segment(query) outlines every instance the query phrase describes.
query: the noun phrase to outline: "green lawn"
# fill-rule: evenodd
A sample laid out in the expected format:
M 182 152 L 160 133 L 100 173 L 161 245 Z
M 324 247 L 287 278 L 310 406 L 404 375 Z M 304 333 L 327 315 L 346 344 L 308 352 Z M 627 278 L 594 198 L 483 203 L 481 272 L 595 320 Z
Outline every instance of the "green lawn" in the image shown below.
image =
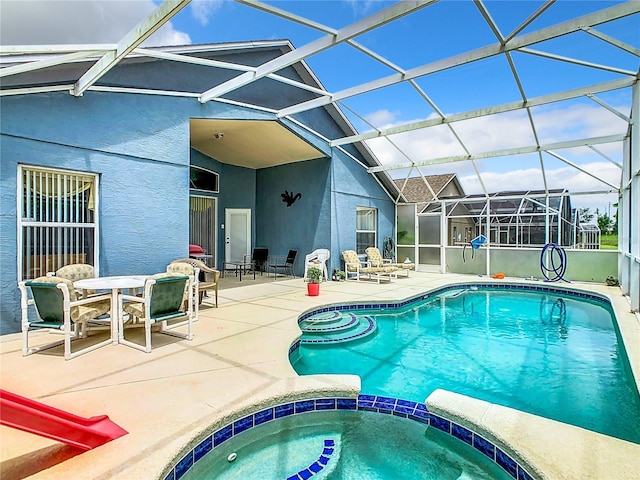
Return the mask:
M 619 235 L 616 234 L 612 235 L 602 235 L 600 245 L 601 243 L 601 249 L 607 249 L 616 250 L 618 247 L 618 236 Z

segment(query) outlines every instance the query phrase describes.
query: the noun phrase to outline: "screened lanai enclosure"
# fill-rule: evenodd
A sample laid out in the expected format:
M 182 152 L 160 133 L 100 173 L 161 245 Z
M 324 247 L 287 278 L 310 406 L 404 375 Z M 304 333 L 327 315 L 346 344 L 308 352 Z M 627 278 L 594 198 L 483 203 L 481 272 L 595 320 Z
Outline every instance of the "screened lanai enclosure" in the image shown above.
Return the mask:
M 539 275 L 541 246 L 554 242 L 568 250 L 569 278 L 602 282 L 609 273 L 617 277 L 635 312 L 640 306 L 640 89 L 638 85 L 640 49 L 640 2 L 488 1 L 317 2 L 312 14 L 301 2 L 263 2 L 251 0 L 218 3 L 209 12 L 209 27 L 198 39 L 210 43 L 280 38 L 291 40 L 292 51 L 259 65 L 243 65 L 200 59 L 197 53 L 168 48 L 163 32 L 176 27 L 202 3 L 185 0 L 168 0 L 132 24 L 127 34 L 103 44 L 45 45 L 1 44 L 3 97 L 61 91 L 80 97 L 87 91 L 187 97 L 198 103 L 233 102 L 234 92 L 262 79 L 285 83 L 312 93 L 312 100 L 292 101 L 277 110 L 246 104 L 279 119 L 302 123 L 309 111 L 333 106 L 343 113 L 356 135 L 327 137 L 329 146 L 349 154 L 349 146 L 362 142 L 377 160 L 362 167 L 383 186 L 397 206 L 396 258 L 417 260 L 419 269 L 489 275 L 500 270 L 513 276 Z M 203 91 L 154 91 L 101 83 L 100 79 L 124 57 L 144 61 L 155 57 L 227 70 L 228 80 Z M 619 249 L 610 251 L 587 247 L 595 242 L 584 222 L 578 221 L 575 211 L 584 208 L 616 215 Z M 465 194 L 454 199 L 434 189 L 426 180 L 427 176 L 455 174 Z M 283 76 L 281 71 L 297 62 L 305 62 L 318 78 L 319 89 Z M 69 84 L 56 82 L 56 67 L 87 59 L 95 63 Z M 425 180 L 427 207 L 408 200 L 404 187 L 409 178 Z M 19 76 L 39 70 L 50 71 L 49 81 L 37 87 L 21 85 Z M 249 21 L 256 27 L 245 34 L 230 27 Z M 479 248 L 470 247 L 470 241 L 481 235 L 487 239 Z M 375 224 L 358 233 L 376 239 Z M 202 209 L 194 199 L 192 216 Z

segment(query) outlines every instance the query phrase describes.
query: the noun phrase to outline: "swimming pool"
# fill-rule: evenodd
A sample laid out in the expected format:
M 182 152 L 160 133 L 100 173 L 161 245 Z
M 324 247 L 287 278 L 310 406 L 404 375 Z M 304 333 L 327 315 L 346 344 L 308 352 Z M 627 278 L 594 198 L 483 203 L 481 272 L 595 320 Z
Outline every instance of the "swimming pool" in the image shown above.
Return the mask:
M 393 396 L 421 402 L 437 388 L 448 390 L 639 443 L 640 400 L 610 306 L 598 297 L 542 287 L 512 288 L 469 284 L 449 287 L 396 304 L 340 305 L 310 312 L 301 317 L 301 325 L 336 325 L 349 323 L 354 316 L 368 320 L 375 319 L 375 333 L 361 336 L 345 328 L 326 333 L 320 331 L 304 333 L 299 347 L 291 356 L 293 368 L 301 375 L 317 373 L 352 373 L 362 378 L 362 393 Z M 345 337 L 354 337 L 352 341 L 333 343 Z

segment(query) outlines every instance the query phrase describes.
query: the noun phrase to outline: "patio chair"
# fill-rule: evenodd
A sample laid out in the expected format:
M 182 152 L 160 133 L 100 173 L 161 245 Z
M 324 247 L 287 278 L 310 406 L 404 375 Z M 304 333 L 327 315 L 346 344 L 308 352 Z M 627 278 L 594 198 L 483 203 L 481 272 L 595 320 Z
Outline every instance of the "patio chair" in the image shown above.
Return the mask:
M 347 250 L 342 252 L 342 254 L 345 264 L 345 269 L 346 279 L 360 281 L 362 275 L 367 275 L 369 279 L 375 278 L 379 284 L 383 277 L 386 277 L 390 282 L 392 278 L 397 278 L 397 268 L 392 266 L 380 266 L 372 267 L 369 262 L 362 262 L 359 258 L 356 251 L 352 250 Z
M 151 325 L 160 324 L 160 328 L 156 332 L 188 340 L 193 340 L 192 324 L 193 320 L 193 300 L 187 301 L 187 311 L 184 310 L 184 295 L 185 289 L 191 292 L 193 288 L 192 284 L 194 280 L 193 276 L 177 275 L 170 273 L 160 273 L 152 276 L 146 280 L 143 297 L 119 294 L 123 310 L 133 317 L 135 321 L 144 321 L 145 335 L 145 344 L 141 345 L 125 338 L 123 316 L 119 315 L 119 343 L 126 345 L 150 354 L 152 348 L 151 339 Z M 187 334 L 171 331 L 174 328 L 187 323 Z M 183 318 L 185 321 L 169 325 L 168 321 Z
M 252 269 L 258 271 L 262 274 L 265 270 L 267 268 L 269 256 L 268 252 L 268 248 L 257 247 L 253 249 L 250 262 L 252 263 Z M 249 263 L 246 260 L 245 258 L 245 263 Z M 245 256 L 248 258 L 248 255 Z
M 291 274 L 291 276 L 295 277 L 294 269 L 294 265 L 297 254 L 297 250 L 289 250 L 286 257 L 282 256 L 272 256 L 268 264 L 268 269 L 274 271 L 274 278 L 276 277 L 278 268 L 284 270 L 285 274 Z
M 406 272 L 406 275 L 408 278 L 410 270 L 415 269 L 415 265 L 413 262 L 395 263 L 390 260 L 392 259 L 384 259 L 380 253 L 379 249 L 376 247 L 368 247 L 365 251 L 370 265 L 374 267 L 387 266 L 395 267 L 399 270 Z
M 74 282 L 78 280 L 90 278 L 95 278 L 95 270 L 93 266 L 88 264 L 71 264 L 60 268 L 53 274 L 57 277 L 64 278 Z M 80 297 L 85 298 L 96 293 L 95 290 L 82 290 L 75 290 Z
M 176 275 L 183 275 L 193 277 L 192 288 L 190 292 L 187 285 L 184 292 L 182 309 L 186 311 L 189 307 L 188 302 L 192 301 L 192 308 L 194 315 L 194 321 L 199 320 L 199 305 L 200 301 L 199 282 L 200 271 L 199 267 L 193 265 L 185 262 L 172 262 L 166 267 L 166 272 Z
M 22 355 L 25 356 L 64 344 L 64 360 L 69 360 L 83 354 L 112 343 L 111 338 L 76 351 L 72 353 L 71 346 L 71 341 L 88 336 L 87 322 L 107 313 L 111 310 L 111 298 L 110 294 L 99 295 L 88 298 L 78 299 L 72 283 L 69 279 L 48 276 L 37 278 L 33 280 L 20 282 L 22 318 Z M 44 329 L 63 331 L 64 339 L 32 348 L 29 347 L 29 332 Z M 29 320 L 29 305 L 34 305 L 38 319 L 33 321 Z
M 327 249 L 317 249 L 305 256 L 305 264 L 304 279 L 307 275 L 308 268 L 313 266 L 317 267 L 321 269 L 323 273 L 323 279 L 328 280 L 328 272 L 326 264 L 327 261 L 330 257 L 330 251 Z
M 207 266 L 205 263 L 199 260 L 190 258 L 172 260 L 171 264 L 180 263 L 188 264 L 200 271 L 196 278 L 197 284 L 198 305 L 202 303 L 204 297 L 207 291 L 213 290 L 215 293 L 215 307 L 218 308 L 218 301 L 219 283 L 220 271 Z

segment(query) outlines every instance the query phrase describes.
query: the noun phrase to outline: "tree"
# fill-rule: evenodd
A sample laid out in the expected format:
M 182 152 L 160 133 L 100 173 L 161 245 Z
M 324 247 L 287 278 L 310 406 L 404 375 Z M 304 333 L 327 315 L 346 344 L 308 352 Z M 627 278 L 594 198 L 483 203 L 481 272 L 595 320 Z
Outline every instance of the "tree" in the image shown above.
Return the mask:
M 614 222 L 607 213 L 601 214 L 603 215 L 598 214 L 597 218 L 597 222 L 602 234 L 609 234 L 613 232 L 615 226 Z
M 578 217 L 579 223 L 587 223 L 591 221 L 594 217 L 594 214 L 590 212 L 590 208 L 588 207 L 584 207 L 582 208 L 578 208 Z

